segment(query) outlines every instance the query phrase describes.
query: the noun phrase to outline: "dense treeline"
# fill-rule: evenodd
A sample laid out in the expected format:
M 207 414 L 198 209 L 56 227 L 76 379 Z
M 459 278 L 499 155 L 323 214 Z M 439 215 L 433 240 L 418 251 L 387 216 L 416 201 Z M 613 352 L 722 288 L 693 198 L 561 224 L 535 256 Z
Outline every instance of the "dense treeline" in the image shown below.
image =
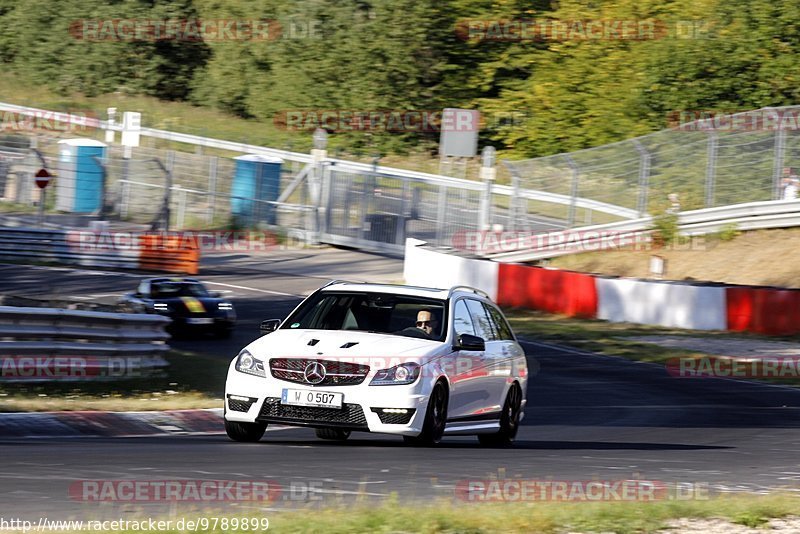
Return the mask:
M 182 0 L 167 2 L 136 0 L 0 0 L 0 58 L 5 72 L 15 72 L 34 83 L 45 83 L 65 93 L 77 91 L 90 95 L 120 90 L 215 107 L 240 116 L 271 121 L 282 109 L 433 110 L 445 107 L 478 107 L 488 119 L 482 138 L 522 155 L 535 156 L 607 143 L 664 128 L 671 110 L 735 110 L 800 103 L 800 4 L 795 0 L 618 0 L 613 2 L 526 0 Z M 92 39 L 80 34 L 80 20 L 234 19 L 279 21 L 282 34 L 271 38 L 184 40 Z M 546 20 L 574 21 L 570 35 L 536 40 L 502 40 L 475 21 Z M 657 29 L 653 39 L 591 39 L 582 24 L 588 21 L 652 21 Z M 379 143 L 387 150 L 436 140 L 436 135 L 419 136 L 395 134 L 351 135 L 350 143 Z

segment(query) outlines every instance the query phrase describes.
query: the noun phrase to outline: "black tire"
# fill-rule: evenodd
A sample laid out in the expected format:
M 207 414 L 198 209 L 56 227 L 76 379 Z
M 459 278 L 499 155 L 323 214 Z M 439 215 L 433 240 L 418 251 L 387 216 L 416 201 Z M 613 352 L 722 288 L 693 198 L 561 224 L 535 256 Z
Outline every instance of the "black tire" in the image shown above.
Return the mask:
M 315 430 L 317 438 L 326 440 L 339 441 L 344 441 L 348 439 L 352 431 L 347 430 L 332 428 L 319 428 Z
M 216 337 L 222 339 L 227 339 L 231 337 L 232 333 L 232 328 L 230 327 L 221 327 L 216 329 Z
M 423 425 L 422 432 L 417 436 L 412 437 L 408 436 L 404 436 L 404 441 L 409 444 L 419 446 L 431 446 L 439 443 L 443 435 L 447 418 L 447 411 L 449 400 L 448 392 L 445 386 L 442 382 L 438 382 L 434 387 L 429 400 Z
M 491 447 L 507 447 L 512 445 L 516 437 L 519 427 L 519 423 L 521 411 L 522 391 L 518 384 L 514 384 L 510 389 L 506 398 L 500 420 L 500 429 L 497 433 L 491 434 L 479 434 L 478 438 L 481 445 Z
M 228 437 L 234 441 L 241 442 L 258 442 L 263 436 L 267 428 L 267 424 L 259 423 L 248 423 L 236 422 L 225 420 L 225 429 Z

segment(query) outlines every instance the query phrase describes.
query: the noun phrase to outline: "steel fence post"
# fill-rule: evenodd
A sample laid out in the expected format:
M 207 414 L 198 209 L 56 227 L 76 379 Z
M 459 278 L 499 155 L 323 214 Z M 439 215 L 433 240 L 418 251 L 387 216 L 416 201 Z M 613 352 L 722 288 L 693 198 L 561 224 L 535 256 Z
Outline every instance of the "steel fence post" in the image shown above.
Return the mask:
M 439 185 L 439 194 L 437 206 L 436 240 L 436 246 L 442 246 L 446 231 L 445 225 L 446 225 L 445 221 L 447 206 L 448 187 L 444 185 Z
M 645 216 L 647 212 L 649 189 L 650 172 L 651 156 L 648 150 L 637 140 L 633 140 L 632 142 L 640 157 L 639 177 L 638 182 L 639 190 L 637 206 L 637 210 L 641 216 Z
M 579 168 L 570 155 L 566 154 L 564 158 L 571 170 L 571 184 L 570 201 L 568 213 L 568 227 L 573 227 L 575 222 L 577 197 L 579 189 Z
M 781 179 L 785 156 L 786 131 L 780 126 L 780 121 L 778 121 L 779 126 L 775 132 L 773 166 L 773 184 L 772 199 L 777 200 L 781 198 Z
M 215 214 L 215 207 L 217 198 L 217 179 L 218 159 L 215 155 L 209 158 L 209 199 L 206 219 L 208 224 L 212 226 Z
M 709 135 L 707 150 L 707 163 L 706 172 L 705 195 L 705 207 L 709 208 L 714 206 L 715 183 L 716 161 L 718 149 L 718 136 L 716 132 L 712 131 Z

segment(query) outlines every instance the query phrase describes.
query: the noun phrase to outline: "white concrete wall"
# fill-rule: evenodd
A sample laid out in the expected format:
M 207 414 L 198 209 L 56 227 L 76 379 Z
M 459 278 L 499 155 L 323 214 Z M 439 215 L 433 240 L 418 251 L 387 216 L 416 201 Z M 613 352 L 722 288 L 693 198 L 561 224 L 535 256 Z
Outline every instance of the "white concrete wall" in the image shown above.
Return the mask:
M 404 274 L 405 284 L 441 288 L 449 288 L 454 285 L 467 285 L 486 291 L 494 301 L 497 296 L 499 263 L 490 261 L 464 258 L 423 248 L 424 242 L 409 238 L 406 242 L 404 265 Z
M 626 322 L 703 330 L 724 330 L 727 326 L 725 291 L 724 287 L 708 287 L 687 285 L 678 283 L 651 282 L 634 280 L 597 278 L 598 302 L 598 318 L 614 322 Z

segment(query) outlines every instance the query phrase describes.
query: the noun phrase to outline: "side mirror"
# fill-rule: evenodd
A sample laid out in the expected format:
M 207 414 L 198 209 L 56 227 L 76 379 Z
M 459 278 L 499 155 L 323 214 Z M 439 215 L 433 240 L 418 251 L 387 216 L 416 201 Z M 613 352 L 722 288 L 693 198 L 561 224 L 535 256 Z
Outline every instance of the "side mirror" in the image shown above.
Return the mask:
M 460 334 L 457 339 L 455 346 L 453 347 L 455 350 L 476 351 L 485 351 L 485 342 L 483 338 L 468 334 Z
M 278 329 L 278 328 L 282 320 L 276 319 L 272 319 L 268 320 L 260 322 L 260 331 L 262 335 L 270 333 Z
M 221 298 L 222 296 L 223 295 L 219 292 L 211 292 L 209 293 L 212 298 Z

